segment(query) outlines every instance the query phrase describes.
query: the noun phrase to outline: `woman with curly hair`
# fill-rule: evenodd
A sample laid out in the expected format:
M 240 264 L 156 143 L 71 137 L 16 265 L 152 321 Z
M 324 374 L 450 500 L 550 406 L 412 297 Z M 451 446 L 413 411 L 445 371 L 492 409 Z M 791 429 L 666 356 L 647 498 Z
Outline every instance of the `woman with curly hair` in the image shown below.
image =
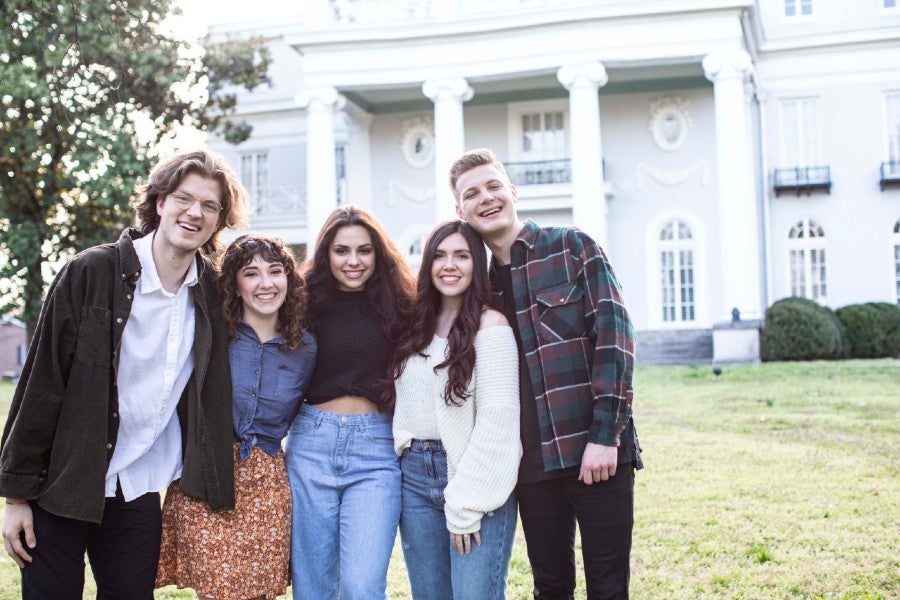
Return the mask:
M 426 243 L 419 275 L 415 317 L 399 347 L 393 370 L 396 381 L 396 408 L 393 424 L 395 451 L 401 456 L 402 482 L 402 509 L 399 532 L 414 600 L 503 600 L 516 523 L 516 501 L 513 492 L 522 451 L 519 434 L 518 353 L 514 334 L 503 314 L 487 307 L 490 298 L 486 251 L 483 242 L 469 226 L 459 221 L 449 221 L 437 226 Z
M 400 515 L 400 470 L 391 430 L 392 403 L 383 401 L 382 395 L 394 349 L 410 319 L 415 283 L 403 258 L 372 214 L 356 206 L 344 206 L 333 211 L 324 223 L 304 272 L 309 291 L 309 322 L 318 342 L 317 364 L 304 403 L 289 432 L 286 446 L 288 474 L 293 495 L 292 568 L 294 600 L 369 600 L 385 598 L 387 571 Z
M 317 349 L 315 337 L 304 329 L 306 321 L 306 287 L 290 251 L 276 238 L 246 234 L 233 241 L 221 258 L 221 272 L 218 280 L 223 299 L 222 309 L 229 330 L 233 396 L 234 466 L 236 510 L 213 514 L 205 503 L 183 496 L 175 482 L 168 488 L 163 509 L 163 539 L 156 587 L 172 584 L 195 589 L 199 597 L 222 600 L 271 599 L 285 593 L 289 580 L 291 497 L 281 443 L 299 409 L 314 367 Z

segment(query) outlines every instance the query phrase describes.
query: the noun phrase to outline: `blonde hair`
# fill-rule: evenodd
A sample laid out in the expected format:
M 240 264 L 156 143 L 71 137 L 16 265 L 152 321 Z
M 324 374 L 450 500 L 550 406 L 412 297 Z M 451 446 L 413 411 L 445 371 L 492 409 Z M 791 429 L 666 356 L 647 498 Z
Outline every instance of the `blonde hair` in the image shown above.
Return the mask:
M 451 166 L 449 172 L 449 184 L 454 197 L 459 200 L 457 193 L 456 186 L 459 178 L 465 173 L 474 168 L 485 165 L 490 165 L 496 168 L 509 180 L 508 175 L 502 163 L 498 160 L 490 149 L 484 148 L 479 148 L 467 151 L 457 159 Z

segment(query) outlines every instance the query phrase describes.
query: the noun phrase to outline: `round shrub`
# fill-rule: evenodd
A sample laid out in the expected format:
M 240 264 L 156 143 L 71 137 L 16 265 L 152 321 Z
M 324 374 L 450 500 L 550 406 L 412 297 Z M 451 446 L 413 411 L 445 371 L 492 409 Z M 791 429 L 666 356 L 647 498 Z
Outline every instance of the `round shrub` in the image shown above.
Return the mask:
M 760 339 L 761 359 L 765 361 L 831 359 L 843 358 L 847 356 L 843 336 L 843 327 L 832 310 L 806 298 L 790 297 L 776 302 L 767 309 Z
M 837 310 L 836 314 L 845 329 L 845 338 L 850 356 L 856 358 L 895 357 L 900 355 L 900 306 L 883 302 L 872 302 L 868 303 L 848 305 Z

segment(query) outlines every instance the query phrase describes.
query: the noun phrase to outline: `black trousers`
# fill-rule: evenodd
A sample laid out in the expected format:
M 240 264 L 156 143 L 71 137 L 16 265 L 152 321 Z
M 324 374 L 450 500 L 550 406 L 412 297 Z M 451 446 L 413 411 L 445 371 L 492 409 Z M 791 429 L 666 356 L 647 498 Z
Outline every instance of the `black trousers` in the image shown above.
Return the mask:
M 37 546 L 29 552 L 34 560 L 21 569 L 22 600 L 81 600 L 84 586 L 84 557 L 87 552 L 97 587 L 97 598 L 105 600 L 152 600 L 160 549 L 161 527 L 160 493 L 149 493 L 126 503 L 119 493 L 115 498 L 107 498 L 102 522 L 98 524 L 58 516 L 41 509 L 36 502 L 31 502 Z
M 534 483 L 519 484 L 516 489 L 521 519 L 534 579 L 534 598 L 542 600 L 574 600 L 576 580 L 574 543 L 576 520 L 580 532 L 588 600 L 623 600 L 629 597 L 630 561 L 633 522 L 634 470 L 632 463 L 618 465 L 616 476 L 607 481 L 588 485 L 577 480 L 577 475 Z

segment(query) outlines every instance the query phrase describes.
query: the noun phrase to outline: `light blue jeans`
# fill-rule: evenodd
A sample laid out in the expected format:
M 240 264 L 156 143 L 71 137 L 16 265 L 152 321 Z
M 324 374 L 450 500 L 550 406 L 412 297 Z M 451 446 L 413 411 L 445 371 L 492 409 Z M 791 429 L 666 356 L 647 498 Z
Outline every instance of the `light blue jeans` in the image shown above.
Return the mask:
M 403 552 L 414 600 L 504 600 L 507 574 L 516 527 L 517 509 L 514 494 L 499 508 L 484 515 L 481 521 L 481 547 L 472 542 L 472 553 L 462 556 L 452 547 L 444 513 L 444 489 L 447 483 L 447 456 L 440 442 L 414 440 L 411 447 L 400 460 L 403 478 L 400 528 Z
M 390 420 L 382 414 L 335 414 L 304 404 L 290 429 L 286 444 L 286 463 L 293 498 L 291 560 L 293 600 L 382 600 L 386 598 L 387 572 L 399 520 L 401 479 L 398 459 L 394 451 Z

